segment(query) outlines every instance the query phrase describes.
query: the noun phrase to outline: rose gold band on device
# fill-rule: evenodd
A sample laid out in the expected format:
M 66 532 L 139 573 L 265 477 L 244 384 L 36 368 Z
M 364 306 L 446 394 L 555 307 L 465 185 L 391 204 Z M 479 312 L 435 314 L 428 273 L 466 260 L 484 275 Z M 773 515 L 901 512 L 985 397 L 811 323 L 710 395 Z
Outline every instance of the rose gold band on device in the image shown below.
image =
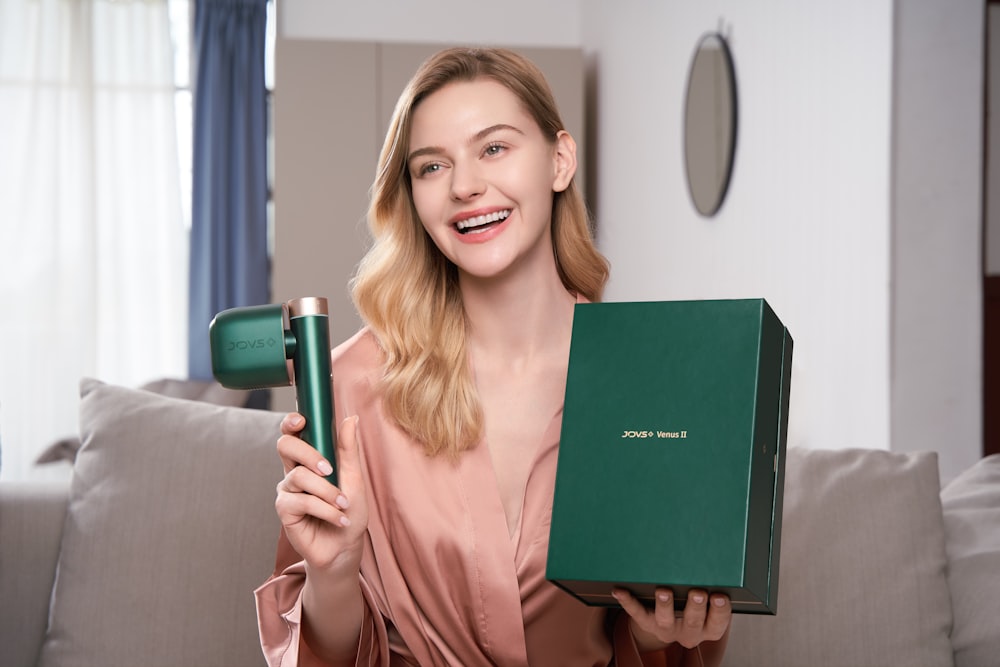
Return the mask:
M 308 315 L 328 315 L 328 302 L 326 298 L 322 297 L 303 297 L 288 301 L 286 305 L 287 306 L 290 317 L 296 317 Z

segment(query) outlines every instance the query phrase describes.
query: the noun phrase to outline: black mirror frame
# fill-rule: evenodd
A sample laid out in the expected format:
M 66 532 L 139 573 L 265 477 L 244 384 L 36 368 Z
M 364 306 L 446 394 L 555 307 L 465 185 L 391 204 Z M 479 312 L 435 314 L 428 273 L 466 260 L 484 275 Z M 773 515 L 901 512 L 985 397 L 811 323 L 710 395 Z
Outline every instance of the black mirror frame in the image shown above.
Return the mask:
M 726 38 L 719 32 L 707 32 L 698 40 L 689 68 L 684 100 L 684 124 L 683 128 L 684 152 L 684 168 L 690 198 L 696 211 L 705 217 L 712 217 L 718 212 L 726 198 L 732 177 L 735 159 L 738 131 L 738 102 L 736 76 L 732 55 Z M 697 59 L 709 40 L 715 40 L 719 45 L 725 70 L 725 85 L 731 101 L 731 138 L 725 157 L 724 169 L 710 202 L 699 202 L 692 179 L 691 154 L 698 148 L 691 145 L 692 133 L 689 128 L 692 96 L 691 92 Z

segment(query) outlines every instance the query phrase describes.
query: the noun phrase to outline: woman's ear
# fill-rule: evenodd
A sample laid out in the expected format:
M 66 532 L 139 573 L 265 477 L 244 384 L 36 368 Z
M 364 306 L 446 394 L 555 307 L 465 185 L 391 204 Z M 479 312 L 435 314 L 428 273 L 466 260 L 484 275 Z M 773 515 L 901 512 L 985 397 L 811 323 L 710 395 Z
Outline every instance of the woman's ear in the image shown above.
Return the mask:
M 576 147 L 575 141 L 567 131 L 561 130 L 557 135 L 555 143 L 553 156 L 554 164 L 554 171 L 553 192 L 562 192 L 568 187 L 574 176 L 577 168 Z

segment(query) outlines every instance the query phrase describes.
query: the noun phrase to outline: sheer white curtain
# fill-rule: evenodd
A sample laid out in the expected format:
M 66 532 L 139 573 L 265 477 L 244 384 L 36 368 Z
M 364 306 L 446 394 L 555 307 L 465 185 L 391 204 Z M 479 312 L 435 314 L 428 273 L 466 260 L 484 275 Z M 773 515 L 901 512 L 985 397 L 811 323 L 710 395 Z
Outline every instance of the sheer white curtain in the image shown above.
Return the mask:
M 130 387 L 163 376 L 182 377 L 186 372 L 187 231 L 182 216 L 174 111 L 173 62 L 167 0 L 0 0 L 0 443 L 2 479 L 64 476 L 66 466 L 35 468 L 33 461 L 53 440 L 77 433 L 78 382 L 85 375 Z

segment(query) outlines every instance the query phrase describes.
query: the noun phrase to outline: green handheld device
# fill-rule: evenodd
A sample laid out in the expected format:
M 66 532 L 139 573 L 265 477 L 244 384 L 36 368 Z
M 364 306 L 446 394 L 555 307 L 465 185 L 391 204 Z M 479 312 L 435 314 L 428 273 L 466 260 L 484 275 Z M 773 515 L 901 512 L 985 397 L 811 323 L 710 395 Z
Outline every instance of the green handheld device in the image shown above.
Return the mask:
M 319 451 L 335 467 L 335 432 L 331 377 L 329 319 L 327 299 L 319 297 L 304 297 L 280 304 L 233 308 L 218 313 L 209 326 L 213 376 L 224 386 L 233 389 L 257 389 L 295 385 L 297 410 L 307 419 L 301 437 Z M 336 467 L 326 480 L 337 484 Z

